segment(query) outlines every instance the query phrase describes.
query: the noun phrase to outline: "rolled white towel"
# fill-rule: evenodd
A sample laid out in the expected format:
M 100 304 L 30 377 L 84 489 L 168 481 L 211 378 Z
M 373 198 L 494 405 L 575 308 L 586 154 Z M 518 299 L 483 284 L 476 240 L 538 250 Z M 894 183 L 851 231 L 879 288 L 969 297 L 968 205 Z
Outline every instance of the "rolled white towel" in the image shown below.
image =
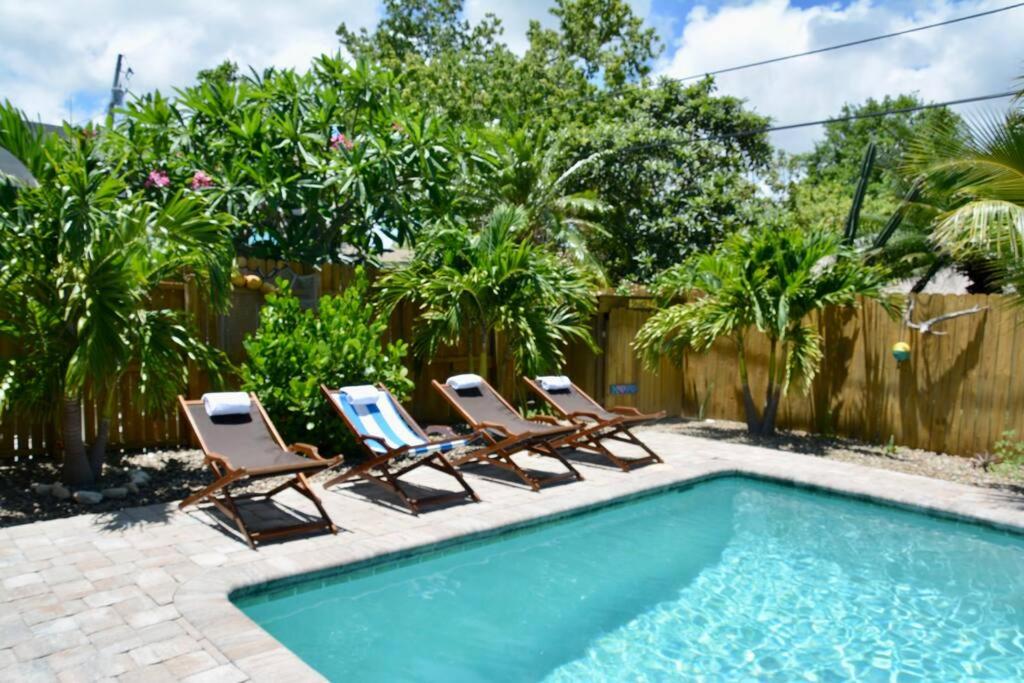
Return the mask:
M 381 392 L 377 387 L 370 385 L 359 385 L 344 387 L 339 391 L 345 395 L 351 405 L 372 405 L 376 403 Z
M 558 391 L 570 389 L 572 384 L 570 378 L 566 376 L 541 376 L 536 379 L 544 391 Z
M 474 374 L 460 374 L 448 378 L 446 384 L 456 390 L 463 390 L 477 388 L 481 387 L 484 381 L 481 376 Z
M 251 402 L 248 394 L 244 392 L 213 392 L 202 395 L 202 399 L 206 413 L 211 417 L 245 414 L 249 415 Z

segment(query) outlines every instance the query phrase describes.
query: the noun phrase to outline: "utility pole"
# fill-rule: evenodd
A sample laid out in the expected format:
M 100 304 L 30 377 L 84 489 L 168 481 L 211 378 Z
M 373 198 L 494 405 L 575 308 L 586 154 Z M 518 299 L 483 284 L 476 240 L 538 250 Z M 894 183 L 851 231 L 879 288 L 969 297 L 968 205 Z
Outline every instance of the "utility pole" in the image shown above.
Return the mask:
M 121 83 L 121 78 L 124 55 L 119 53 L 117 57 L 115 72 L 112 85 L 110 102 L 108 108 L 108 116 L 113 116 L 114 109 L 123 103 L 125 90 Z

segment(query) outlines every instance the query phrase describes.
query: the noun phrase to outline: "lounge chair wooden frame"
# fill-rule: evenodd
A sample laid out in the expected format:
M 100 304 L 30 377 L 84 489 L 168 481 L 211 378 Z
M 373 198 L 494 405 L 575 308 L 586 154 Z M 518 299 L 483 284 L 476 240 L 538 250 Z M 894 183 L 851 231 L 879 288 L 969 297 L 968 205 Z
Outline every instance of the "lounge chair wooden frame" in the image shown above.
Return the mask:
M 550 429 L 516 433 L 500 423 L 477 420 L 457 401 L 450 396 L 444 384 L 434 379 L 432 383 L 434 387 L 467 423 L 487 441 L 489 447 L 465 455 L 452 461 L 455 466 L 461 466 L 476 462 L 488 464 L 513 473 L 534 491 L 539 492 L 542 487 L 573 479 L 580 481 L 584 479 L 581 473 L 557 451 L 580 430 L 577 425 L 564 425 L 551 418 L 540 416 L 530 421 L 545 423 Z M 526 471 L 513 460 L 512 456 L 522 450 L 557 459 L 568 472 L 543 476 L 535 476 Z M 483 379 L 483 385 L 502 403 L 515 414 L 520 413 Z M 561 427 L 555 431 L 549 427 Z
M 256 395 L 252 393 L 248 394 L 272 439 L 280 449 L 308 457 L 309 463 L 259 468 L 247 468 L 232 462 L 229 456 L 212 451 L 188 408 L 202 404 L 202 400 L 189 400 L 179 395 L 178 400 L 183 413 L 204 454 L 205 462 L 215 477 L 214 482 L 189 496 L 179 503 L 179 509 L 207 500 L 233 522 L 250 547 L 254 549 L 261 541 L 293 535 L 309 533 L 325 529 L 336 535 L 338 529 L 324 508 L 320 499 L 311 488 L 307 477 L 332 467 L 341 462 L 341 457 L 323 458 L 315 446 L 299 443 L 286 446 Z M 255 498 L 269 499 L 290 488 L 312 501 L 320 516 L 321 520 L 260 530 L 250 530 L 242 517 L 237 501 Z M 267 492 L 232 495 L 231 487 L 240 483 L 290 475 L 290 479 Z
M 360 446 L 368 456 L 368 460 L 352 467 L 326 482 L 324 488 L 352 479 L 360 479 L 382 487 L 396 494 L 413 514 L 419 514 L 424 506 L 438 505 L 467 498 L 478 503 L 480 499 L 458 470 L 441 451 L 429 454 L 399 469 L 393 469 L 393 462 L 414 447 L 406 446 L 396 449 L 391 447 L 382 439 L 362 434 L 331 396 L 341 389 L 332 389 L 321 383 L 320 388 L 326 399 L 352 432 Z M 454 477 L 464 491 L 415 498 L 409 495 L 399 481 L 401 477 L 421 466 L 426 466 Z M 377 388 L 386 393 L 410 428 L 425 441 L 429 441 L 428 431 L 438 427 L 429 427 L 425 432 L 384 385 L 377 384 Z M 471 441 L 479 437 L 478 432 L 469 435 L 457 437 L 453 436 L 439 443 L 461 440 Z M 370 441 L 375 441 L 387 450 L 383 454 L 371 448 Z M 444 428 L 444 432 L 451 433 L 450 429 Z
M 645 415 L 635 408 L 626 406 L 602 409 L 617 414 L 614 418 L 595 412 L 603 408 L 592 397 L 572 382 L 572 388 L 576 393 L 594 405 L 595 411 L 573 411 L 559 403 L 556 396 L 545 390 L 535 380 L 524 376 L 524 381 L 531 390 L 562 416 L 583 429 L 569 442 L 573 447 L 601 455 L 625 472 L 637 467 L 653 463 L 662 463 L 663 459 L 632 433 L 631 427 L 652 422 L 665 417 L 666 411 Z M 606 439 L 636 445 L 645 451 L 648 455 L 640 458 L 623 458 L 612 453 L 602 442 Z

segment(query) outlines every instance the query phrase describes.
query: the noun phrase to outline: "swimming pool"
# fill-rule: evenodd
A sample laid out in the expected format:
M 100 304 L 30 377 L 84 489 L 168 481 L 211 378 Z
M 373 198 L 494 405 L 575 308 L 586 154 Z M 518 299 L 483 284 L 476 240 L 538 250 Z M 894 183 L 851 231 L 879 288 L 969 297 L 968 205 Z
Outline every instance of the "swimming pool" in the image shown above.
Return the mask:
M 1024 540 L 1017 535 L 865 502 L 739 477 L 716 479 L 463 546 L 277 589 L 271 588 L 235 597 L 236 605 L 293 652 L 331 680 L 386 681 L 539 681 L 709 679 L 808 680 L 905 680 L 1024 680 Z

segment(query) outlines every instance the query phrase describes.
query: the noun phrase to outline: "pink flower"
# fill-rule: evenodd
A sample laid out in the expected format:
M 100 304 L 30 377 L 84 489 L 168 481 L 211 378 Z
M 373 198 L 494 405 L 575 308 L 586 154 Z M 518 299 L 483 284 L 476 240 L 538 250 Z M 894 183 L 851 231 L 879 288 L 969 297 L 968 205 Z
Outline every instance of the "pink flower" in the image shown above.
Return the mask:
M 206 173 L 204 171 L 198 170 L 194 174 L 191 180 L 190 185 L 191 189 L 198 190 L 205 188 L 212 187 L 214 183 L 213 179 Z
M 149 173 L 145 182 L 144 183 L 144 187 L 148 188 L 153 187 L 159 187 L 161 188 L 170 186 L 170 179 L 167 173 L 162 170 L 154 170 Z
M 343 146 L 344 146 L 346 150 L 352 150 L 354 146 L 354 142 L 348 138 L 344 134 L 339 132 L 332 135 L 330 145 L 332 149 L 336 150 Z

